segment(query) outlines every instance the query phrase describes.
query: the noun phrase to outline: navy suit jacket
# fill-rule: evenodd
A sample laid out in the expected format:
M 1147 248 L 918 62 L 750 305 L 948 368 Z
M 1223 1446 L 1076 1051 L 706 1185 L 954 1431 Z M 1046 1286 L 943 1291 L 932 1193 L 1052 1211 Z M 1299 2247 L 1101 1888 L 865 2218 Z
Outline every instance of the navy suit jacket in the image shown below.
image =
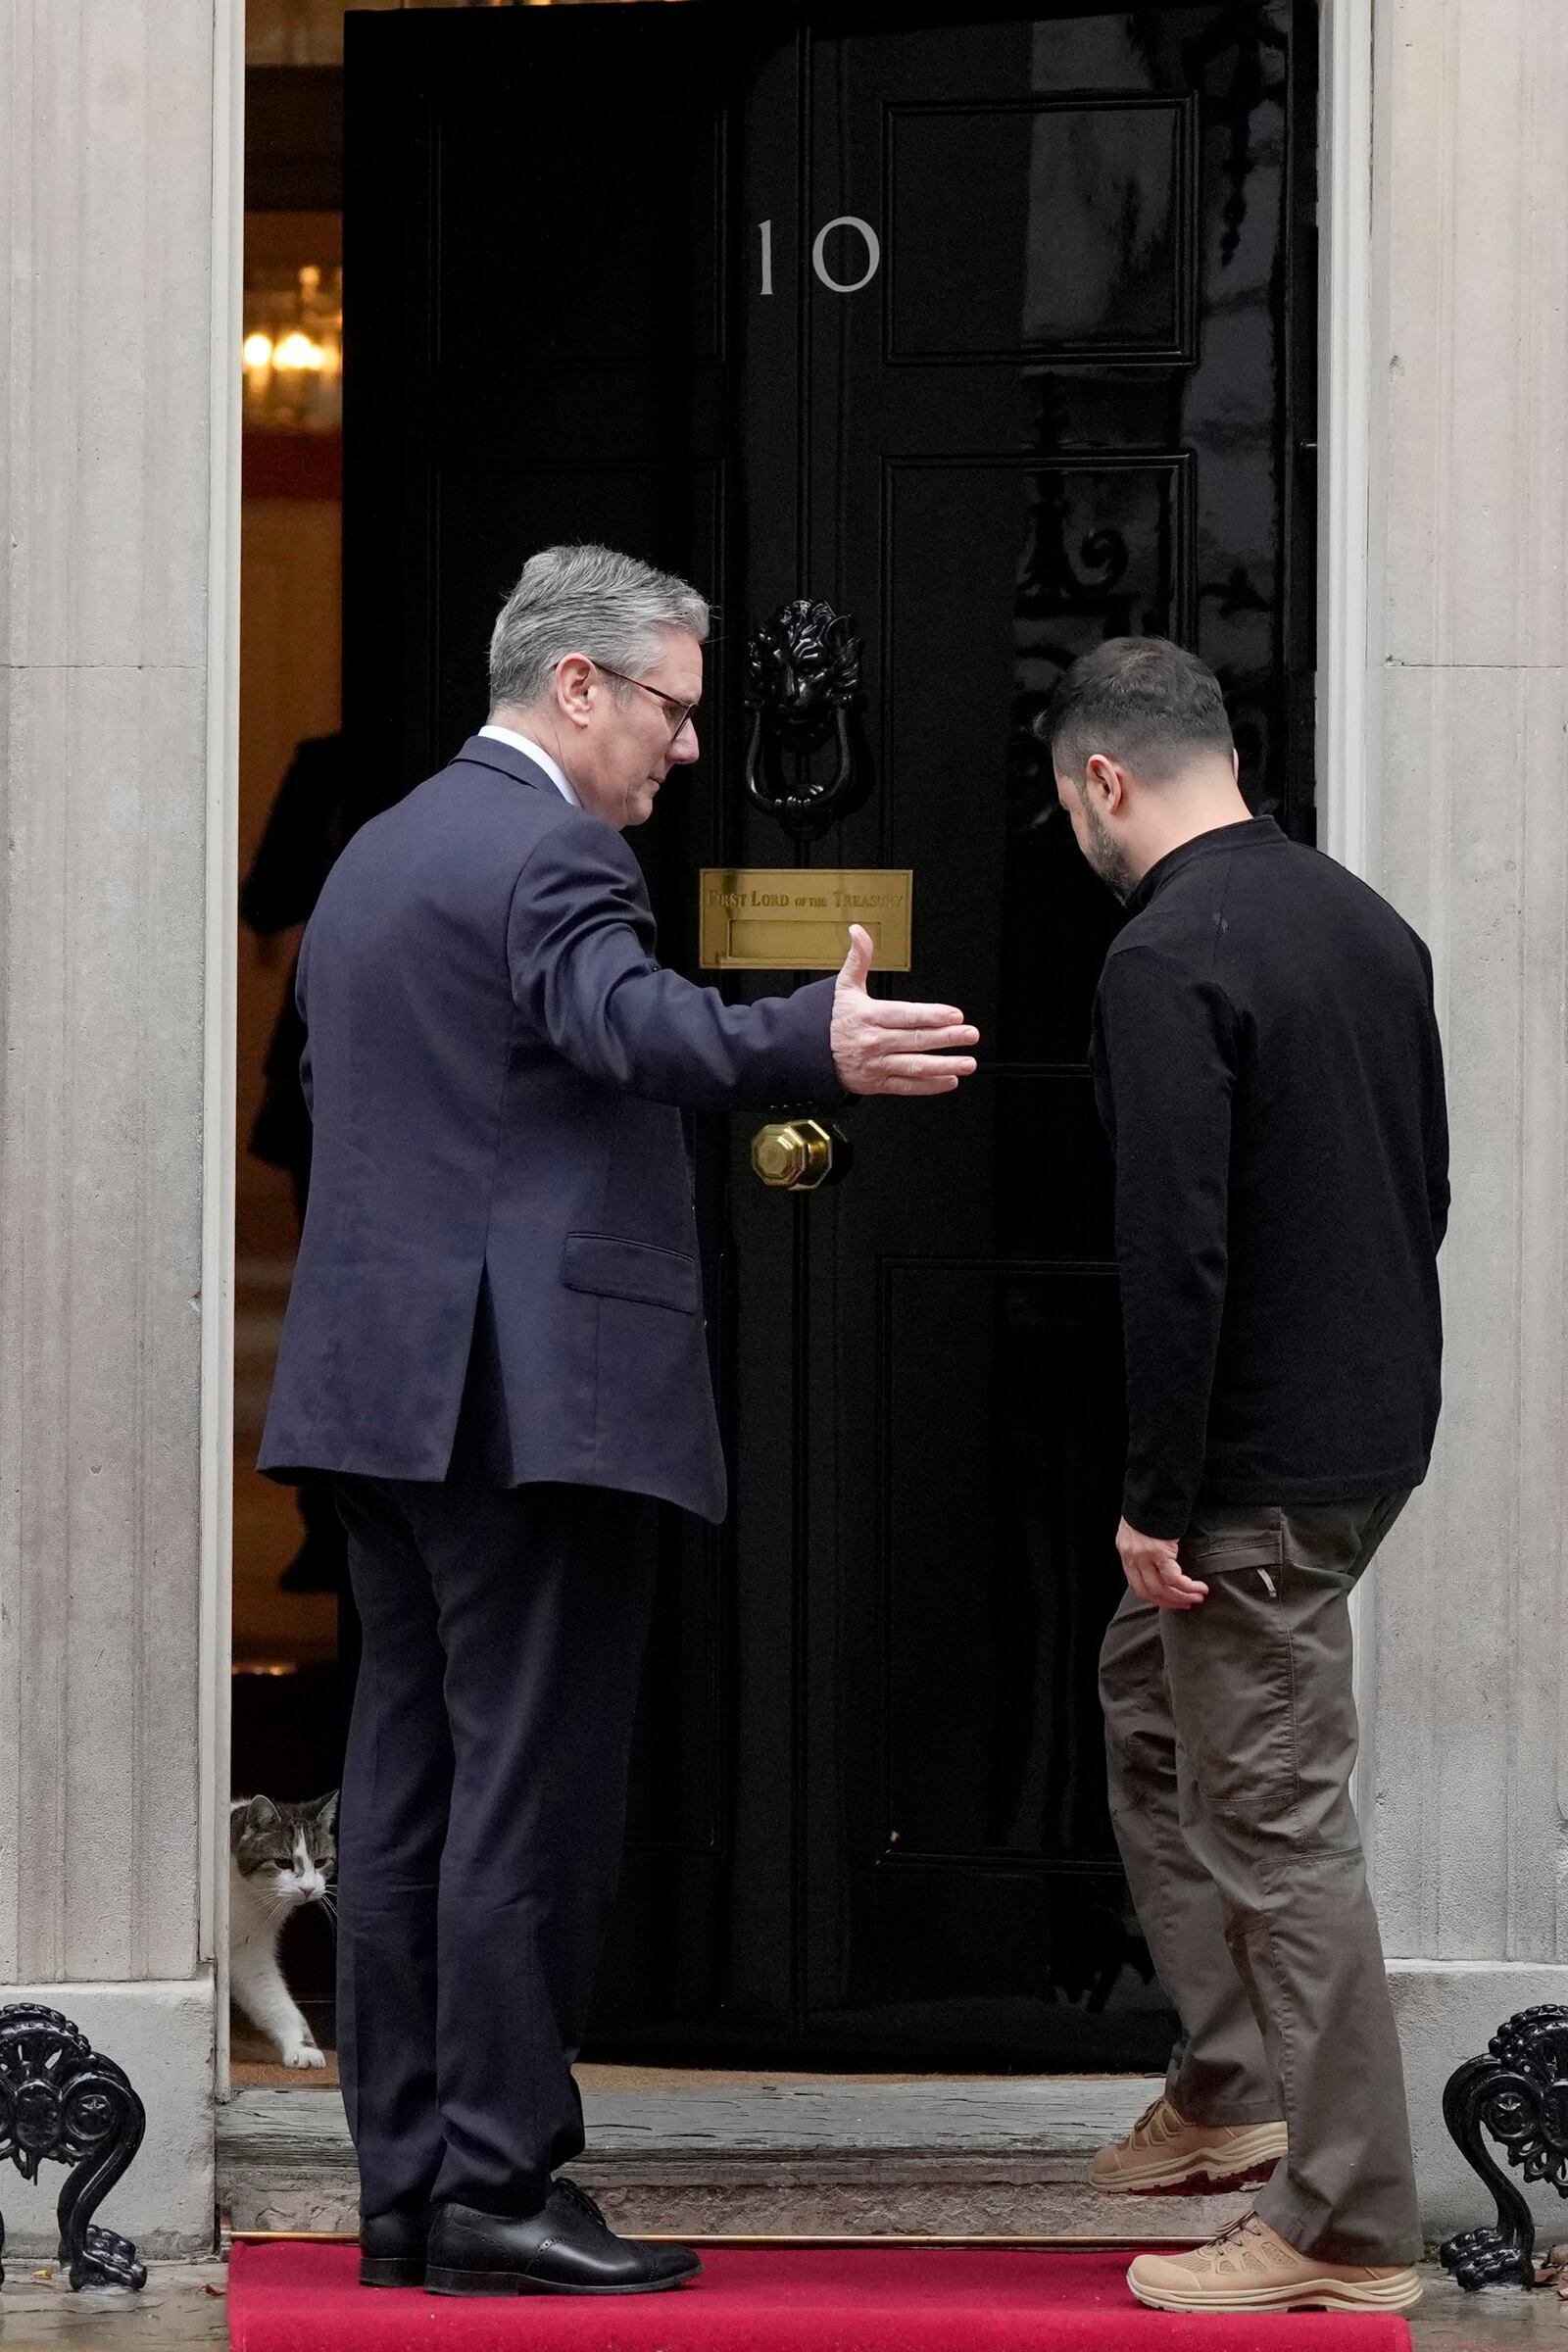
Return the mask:
M 829 1051 L 832 980 L 743 1007 L 660 967 L 642 870 L 618 831 L 570 806 L 539 768 L 509 746 L 474 736 L 446 769 L 357 832 L 332 869 L 305 937 L 298 982 L 315 1134 L 309 1204 L 259 1464 L 278 1478 L 318 1470 L 436 1482 L 446 1475 L 471 1364 L 482 1385 L 486 1472 L 499 1483 L 585 1483 L 661 1496 L 716 1522 L 725 1508 L 725 1476 L 710 1384 L 690 1173 L 680 1110 L 760 1107 L 843 1099 Z

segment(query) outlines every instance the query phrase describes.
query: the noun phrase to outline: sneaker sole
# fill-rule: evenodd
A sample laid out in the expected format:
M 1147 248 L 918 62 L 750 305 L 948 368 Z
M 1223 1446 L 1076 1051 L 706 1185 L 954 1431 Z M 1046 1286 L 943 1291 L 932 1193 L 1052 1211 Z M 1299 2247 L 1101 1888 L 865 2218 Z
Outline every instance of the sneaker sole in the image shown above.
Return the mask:
M 1288 2134 L 1283 2126 L 1260 2127 L 1249 2139 L 1229 2142 L 1223 2150 L 1202 2148 L 1104 2180 L 1090 2179 L 1093 2186 L 1103 2193 L 1147 2195 L 1199 2194 L 1220 2193 L 1264 2183 L 1288 2150 Z
M 689 2271 L 664 2278 L 620 2285 L 599 2286 L 559 2284 L 505 2271 L 474 2271 L 438 2267 L 425 2269 L 422 2283 L 428 2293 L 472 2297 L 523 2296 L 533 2294 L 622 2296 L 666 2291 L 686 2284 L 700 2276 L 700 2265 Z
M 1175 2292 L 1146 2290 L 1129 2277 L 1128 2285 L 1135 2298 L 1146 2307 L 1179 2313 L 1201 2314 L 1250 2311 L 1319 2309 L 1343 2313 L 1403 2312 L 1414 2308 L 1424 2299 L 1421 2282 L 1413 2271 L 1406 2271 L 1376 2284 L 1359 2284 L 1326 2279 L 1271 2288 L 1218 2292 L 1196 2290 L 1188 2297 Z

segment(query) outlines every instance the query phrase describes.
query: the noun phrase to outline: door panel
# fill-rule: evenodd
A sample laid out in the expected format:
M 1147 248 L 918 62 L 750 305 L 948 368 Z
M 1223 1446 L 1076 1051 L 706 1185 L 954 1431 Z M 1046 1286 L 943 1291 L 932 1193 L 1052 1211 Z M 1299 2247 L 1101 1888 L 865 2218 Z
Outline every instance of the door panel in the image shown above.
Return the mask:
M 1043 94 L 1032 98 L 888 104 L 885 118 L 891 262 L 888 292 L 889 357 L 902 361 L 1051 359 L 1054 362 L 1135 360 L 1189 364 L 1192 356 L 1191 242 L 1194 108 L 1190 95 L 1164 97 L 1135 90 L 1104 97 Z M 985 264 L 954 226 L 953 190 L 985 191 Z M 1078 224 L 1075 235 L 1040 234 L 1036 223 L 1066 214 Z M 1006 72 L 1013 60 L 1003 58 L 980 72 Z
M 596 2012 L 599 2047 L 622 2052 L 1064 2066 L 1157 2063 L 1171 2026 L 1126 1904 L 1106 1814 L 1094 1661 L 1120 1581 L 1113 1548 L 1123 1431 L 1108 1167 L 1085 1067 L 1091 997 L 1118 914 L 1074 849 L 1033 723 L 1068 662 L 1108 634 L 1160 631 L 1198 646 L 1227 685 L 1252 800 L 1309 838 L 1312 11 L 1305 0 L 1111 8 L 936 5 L 732 9 L 692 0 L 679 7 L 384 13 L 349 24 L 346 718 L 365 810 L 428 773 L 482 715 L 484 645 L 499 602 L 528 552 L 557 538 L 605 538 L 690 575 L 718 605 L 698 767 L 639 837 L 668 961 L 694 972 L 698 869 L 735 862 L 912 867 L 915 968 L 892 988 L 960 1002 L 984 1029 L 983 1071 L 952 1100 L 857 1107 L 851 1180 L 810 1199 L 764 1193 L 748 1164 L 753 1119 L 710 1123 L 695 1139 L 715 1366 L 736 1498 L 719 1535 L 668 1517 L 624 1888 Z M 824 598 L 857 620 L 876 786 L 858 812 L 802 853 L 743 791 L 745 636 L 795 595 Z M 787 973 L 725 980 L 737 1000 L 791 984 Z M 564 94 L 594 87 L 593 133 Z
M 1122 1898 L 1104 1794 L 1095 1680 L 1100 1634 L 1122 1586 L 1113 1547 L 1124 1434 L 1107 1159 L 1093 1117 L 1086 1062 L 1091 996 L 1116 912 L 1072 847 L 1032 724 L 1068 662 L 1106 635 L 1157 631 L 1198 645 L 1243 707 L 1250 786 L 1260 804 L 1295 808 L 1302 746 L 1293 745 L 1289 349 L 1282 329 L 1292 263 L 1290 8 L 1197 8 L 817 33 L 808 60 L 810 218 L 862 220 L 890 255 L 878 283 L 841 295 L 813 271 L 806 318 L 808 585 L 857 615 L 879 740 L 879 791 L 812 858 L 914 869 L 914 970 L 899 991 L 962 1004 L 983 1027 L 983 1071 L 952 1101 L 861 1109 L 853 1181 L 811 1205 L 808 1324 L 830 1342 L 810 1348 L 807 2011 L 823 2043 L 1055 2062 L 1148 2044 L 1150 1989 Z

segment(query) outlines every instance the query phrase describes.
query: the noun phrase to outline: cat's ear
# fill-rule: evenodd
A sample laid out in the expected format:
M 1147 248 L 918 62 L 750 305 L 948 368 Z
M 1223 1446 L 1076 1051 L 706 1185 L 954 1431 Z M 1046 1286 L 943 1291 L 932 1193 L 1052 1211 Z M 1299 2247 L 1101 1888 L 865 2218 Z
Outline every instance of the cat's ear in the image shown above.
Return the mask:
M 333 1789 L 316 1801 L 308 1808 L 324 1830 L 330 1831 L 335 1827 L 340 1791 Z
M 265 1795 L 257 1795 L 245 1802 L 239 1818 L 232 1823 L 235 1834 L 260 1834 L 272 1830 L 279 1826 L 282 1817 L 277 1805 Z

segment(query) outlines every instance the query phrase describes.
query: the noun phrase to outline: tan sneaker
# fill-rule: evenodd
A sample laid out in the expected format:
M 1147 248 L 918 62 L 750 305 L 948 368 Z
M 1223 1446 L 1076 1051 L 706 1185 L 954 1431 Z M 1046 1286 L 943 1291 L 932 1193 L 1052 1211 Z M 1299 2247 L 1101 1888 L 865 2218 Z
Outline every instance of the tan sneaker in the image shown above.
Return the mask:
M 1180 2256 L 1143 2255 L 1132 2263 L 1127 2283 L 1141 2304 L 1167 2311 L 1202 2313 L 1311 2308 L 1357 2312 L 1403 2312 L 1422 2299 L 1422 2287 L 1414 2268 L 1340 2265 L 1302 2254 L 1289 2244 L 1254 2213 L 1248 2213 L 1207 2244 Z
M 1097 2152 L 1090 2170 L 1091 2184 L 1104 2191 L 1152 2195 L 1213 2193 L 1262 2183 L 1288 2149 L 1287 2128 L 1281 2120 L 1222 2128 L 1189 2124 L 1162 2094 L 1149 2107 L 1123 2141 Z

